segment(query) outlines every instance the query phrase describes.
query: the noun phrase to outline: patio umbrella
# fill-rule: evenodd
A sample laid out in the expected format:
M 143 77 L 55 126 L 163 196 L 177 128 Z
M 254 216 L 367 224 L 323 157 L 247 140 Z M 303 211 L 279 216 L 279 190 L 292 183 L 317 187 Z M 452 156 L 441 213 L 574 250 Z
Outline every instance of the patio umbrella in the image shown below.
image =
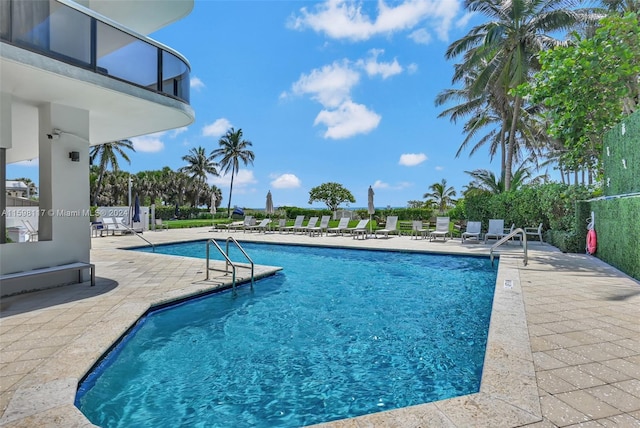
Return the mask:
M 372 216 L 375 212 L 374 201 L 374 192 L 371 186 L 370 186 L 368 190 L 368 214 L 370 215 L 370 219 L 369 223 L 370 233 L 372 232 Z
M 266 198 L 266 202 L 265 213 L 269 216 L 271 216 L 274 212 L 274 208 L 272 199 L 272 195 L 270 191 L 268 191 Z
M 210 214 L 215 215 L 217 211 L 216 207 L 217 199 L 216 194 L 212 192 L 211 199 Z
M 174 217 L 177 219 L 179 217 L 180 211 L 178 202 L 176 202 L 174 212 Z
M 140 196 L 136 195 L 134 205 L 133 211 L 132 222 L 140 222 L 140 204 L 139 197 Z

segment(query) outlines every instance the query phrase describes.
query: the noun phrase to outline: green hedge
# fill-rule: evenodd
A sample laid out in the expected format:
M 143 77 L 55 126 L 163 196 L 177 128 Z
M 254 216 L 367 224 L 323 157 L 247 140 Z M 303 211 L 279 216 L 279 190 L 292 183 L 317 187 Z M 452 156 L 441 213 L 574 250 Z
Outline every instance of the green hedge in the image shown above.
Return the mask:
M 635 278 L 640 280 L 640 197 L 592 201 L 590 205 L 595 214 L 595 227 L 597 235 L 597 250 L 595 256 Z
M 604 139 L 602 160 L 604 172 L 604 194 L 609 196 L 629 193 L 640 192 L 640 110 L 626 118 L 619 124 L 605 134 Z

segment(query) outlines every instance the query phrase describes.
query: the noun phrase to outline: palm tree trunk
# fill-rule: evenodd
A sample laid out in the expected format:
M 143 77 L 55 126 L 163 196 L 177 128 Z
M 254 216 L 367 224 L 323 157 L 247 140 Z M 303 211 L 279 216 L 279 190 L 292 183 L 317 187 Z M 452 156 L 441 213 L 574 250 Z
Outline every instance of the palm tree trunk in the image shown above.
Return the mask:
M 516 95 L 514 105 L 514 109 L 512 118 L 511 129 L 509 135 L 509 140 L 507 150 L 507 154 L 505 166 L 505 191 L 509 191 L 511 187 L 512 173 L 511 171 L 515 148 L 515 137 L 520 107 L 521 109 L 522 99 L 520 95 Z
M 228 205 L 228 218 L 231 218 L 232 213 L 230 209 L 231 205 L 231 200 L 233 185 L 234 178 L 235 172 L 235 164 L 232 168 L 232 174 L 230 184 L 230 191 Z
M 505 177 L 506 165 L 506 154 L 505 139 L 507 123 L 506 116 L 504 112 L 501 113 L 502 119 L 502 124 L 500 134 L 501 159 L 501 177 Z

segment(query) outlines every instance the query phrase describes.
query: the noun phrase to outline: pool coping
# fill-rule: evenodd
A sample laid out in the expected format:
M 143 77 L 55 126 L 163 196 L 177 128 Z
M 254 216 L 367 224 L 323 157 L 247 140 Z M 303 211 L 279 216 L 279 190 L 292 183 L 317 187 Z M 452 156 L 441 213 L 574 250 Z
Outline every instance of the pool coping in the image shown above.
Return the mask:
M 518 267 L 522 259 L 503 254 L 499 263 L 481 385 L 479 393 L 398 409 L 365 415 L 359 417 L 323 423 L 315 426 L 330 427 L 361 426 L 414 426 L 421 424 L 444 426 L 519 426 L 542 420 L 532 355 L 528 333 Z M 194 282 L 192 287 L 184 287 L 172 290 L 146 305 L 140 302 L 124 303 L 113 308 L 104 319 L 82 334 L 38 368 L 37 381 L 27 382 L 16 390 L 0 421 L 0 425 L 11 423 L 26 426 L 52 420 L 65 421 L 58 426 L 93 426 L 74 405 L 78 383 L 114 343 L 150 309 L 156 306 L 208 292 L 220 287 L 225 281 L 212 285 Z M 275 273 L 278 268 L 260 266 L 262 276 Z M 143 257 L 177 257 L 150 253 L 135 252 Z M 337 247 L 371 249 L 364 246 L 347 245 Z M 423 251 L 417 251 L 425 253 L 450 254 L 445 251 Z M 512 288 L 503 287 L 506 279 L 512 280 Z M 101 335 L 96 339 L 95 328 L 100 329 Z M 61 377 L 60 370 L 67 375 Z M 116 251 L 124 251 L 121 246 Z

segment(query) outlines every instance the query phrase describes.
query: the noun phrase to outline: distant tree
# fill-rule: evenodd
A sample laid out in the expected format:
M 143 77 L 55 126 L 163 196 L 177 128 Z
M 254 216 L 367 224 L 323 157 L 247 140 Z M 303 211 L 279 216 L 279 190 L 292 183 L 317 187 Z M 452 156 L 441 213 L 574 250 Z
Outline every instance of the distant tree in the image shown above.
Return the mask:
M 407 207 L 410 208 L 424 208 L 426 204 L 425 201 L 417 200 L 411 200 L 407 202 Z
M 189 175 L 194 182 L 192 186 L 193 192 L 193 206 L 198 206 L 200 203 L 200 198 L 208 192 L 208 185 L 206 184 L 207 174 L 218 176 L 217 165 L 214 160 L 214 155 L 207 156 L 204 148 L 200 146 L 196 148 L 191 148 L 188 154 L 182 157 L 182 160 L 187 162 L 189 164 L 179 169 L 179 171 Z
M 356 201 L 351 192 L 338 183 L 332 182 L 327 182 L 311 189 L 309 193 L 309 199 L 308 203 L 311 204 L 316 201 L 324 202 L 330 210 L 335 212 L 342 203 L 346 202 L 355 203 Z
M 241 128 L 236 131 L 233 127 L 219 140 L 219 148 L 212 152 L 213 158 L 220 158 L 219 165 L 222 170 L 227 174 L 231 169 L 230 193 L 228 203 L 228 212 L 230 217 L 232 213 L 231 209 L 231 201 L 234 177 L 237 175 L 240 167 L 240 160 L 244 165 L 253 164 L 255 154 L 248 148 L 252 146 L 251 142 L 242 139 L 243 133 Z
M 92 147 L 90 153 L 90 160 L 92 164 L 96 165 L 96 158 L 98 161 L 98 176 L 93 197 L 92 205 L 97 205 L 97 200 L 101 189 L 103 177 L 106 170 L 107 170 L 110 165 L 115 173 L 119 170 L 118 156 L 122 157 L 126 162 L 130 163 L 129 156 L 125 150 L 129 150 L 135 152 L 132 141 L 128 140 L 120 140 L 97 145 Z
M 448 187 L 446 179 L 442 179 L 441 182 L 432 184 L 429 188 L 431 191 L 424 194 L 423 197 L 432 201 L 433 203 L 438 209 L 441 214 L 445 212 L 447 209 L 455 204 L 455 200 L 452 198 L 456 196 L 456 190 L 451 186 Z

